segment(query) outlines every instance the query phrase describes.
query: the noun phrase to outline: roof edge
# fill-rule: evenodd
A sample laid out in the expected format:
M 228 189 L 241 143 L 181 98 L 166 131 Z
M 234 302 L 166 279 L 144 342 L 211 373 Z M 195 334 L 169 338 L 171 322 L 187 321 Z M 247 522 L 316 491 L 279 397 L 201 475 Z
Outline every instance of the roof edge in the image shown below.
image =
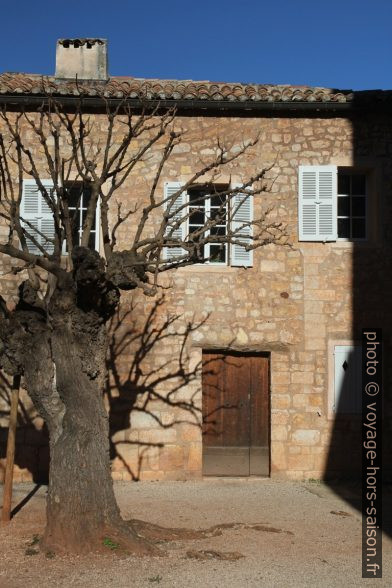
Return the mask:
M 261 112 L 288 112 L 292 113 L 305 112 L 332 112 L 341 113 L 353 110 L 354 104 L 350 102 L 311 102 L 307 101 L 257 102 L 246 102 L 223 100 L 217 101 L 197 99 L 160 99 L 126 98 L 125 102 L 136 107 L 146 106 L 146 102 L 153 108 L 159 107 L 166 108 L 175 107 L 180 111 L 222 112 L 232 112 L 252 113 Z M 0 94 L 0 104 L 21 105 L 36 107 L 41 105 L 49 97 L 42 95 Z M 91 108 L 98 109 L 103 106 L 102 97 L 83 96 L 83 103 L 87 110 Z M 50 97 L 65 105 L 74 106 L 79 101 L 79 96 L 69 96 L 55 95 Z M 117 105 L 125 99 L 112 97 L 104 99 L 110 105 Z

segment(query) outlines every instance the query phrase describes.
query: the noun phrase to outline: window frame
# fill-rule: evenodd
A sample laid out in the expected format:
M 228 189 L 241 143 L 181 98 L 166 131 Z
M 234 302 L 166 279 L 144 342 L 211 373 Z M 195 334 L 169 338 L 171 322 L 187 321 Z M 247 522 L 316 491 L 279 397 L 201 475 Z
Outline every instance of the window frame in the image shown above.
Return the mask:
M 99 252 L 100 242 L 100 198 L 98 198 L 95 213 L 95 229 L 90 232 L 90 235 L 93 231 L 95 235 L 94 244 L 94 250 Z M 79 220 L 78 227 L 77 231 L 79 235 L 79 246 L 83 228 L 83 210 L 87 210 L 87 208 L 79 207 Z M 68 255 L 66 238 L 64 239 L 63 246 L 62 255 Z M 71 181 L 66 183 L 70 185 L 70 186 L 79 185 L 79 186 L 83 185 L 83 182 L 73 182 Z M 77 206 L 68 206 L 69 212 L 77 210 Z M 82 202 L 83 200 L 83 191 L 82 193 Z
M 206 265 L 211 266 L 230 267 L 231 263 L 230 256 L 230 248 L 228 243 L 223 243 L 223 249 L 225 253 L 225 261 L 213 261 L 208 259 L 203 262 L 198 262 L 193 265 L 201 266 Z M 197 190 L 199 186 L 195 185 L 188 189 L 187 196 L 187 204 L 188 210 L 185 230 L 187 239 L 189 239 L 190 234 L 190 225 L 199 226 L 195 223 L 190 223 L 191 218 L 190 211 L 192 207 L 189 195 L 189 190 Z M 211 198 L 215 195 L 212 193 L 204 196 L 201 203 L 204 208 L 204 213 L 205 219 L 208 219 L 211 211 Z M 225 227 L 226 235 L 229 220 L 230 204 L 226 196 L 226 219 L 224 227 Z M 207 259 L 210 255 L 210 250 L 212 243 L 208 243 L 204 245 L 206 254 L 205 256 Z M 224 189 L 229 188 L 228 186 L 217 184 L 212 184 Z M 209 236 L 210 232 L 209 230 L 205 231 L 205 237 Z M 199 189 L 202 190 L 203 186 L 201 185 Z M 193 207 L 197 208 L 197 204 Z
M 336 194 L 337 202 L 336 208 L 337 216 L 337 237 L 336 242 L 365 242 L 369 240 L 369 206 L 368 202 L 369 186 L 369 177 L 366 171 L 353 168 L 345 168 L 338 166 L 337 171 L 337 196 Z M 365 182 L 365 194 L 361 195 L 353 195 L 356 197 L 364 198 L 365 202 L 365 216 L 352 216 L 352 200 L 353 196 L 352 191 L 352 177 L 356 175 L 360 175 L 364 176 Z M 348 218 L 350 222 L 350 234 L 352 234 L 352 222 L 353 218 L 365 219 L 365 237 L 339 237 L 339 218 Z M 349 194 L 343 194 L 339 193 L 339 175 L 344 176 L 348 176 L 350 179 L 350 189 Z M 339 197 L 345 197 L 349 198 L 350 208 L 350 213 L 348 216 L 344 215 L 339 215 Z
M 226 226 L 228 230 L 239 230 L 245 225 L 244 230 L 237 235 L 246 242 L 250 242 L 253 234 L 254 205 L 252 192 L 242 188 L 242 183 L 217 183 L 209 182 L 210 186 L 219 186 L 218 192 L 229 188 L 238 189 L 233 199 L 229 198 Z M 196 188 L 206 188 L 208 183 L 196 183 L 184 190 L 187 181 L 165 181 L 163 187 L 164 209 L 171 208 L 173 213 L 173 219 L 184 217 L 175 232 L 182 234 L 177 236 L 184 242 L 189 236 L 189 189 Z M 209 261 L 201 262 L 196 261 L 192 263 L 192 267 L 225 268 L 230 267 L 234 268 L 238 267 L 247 268 L 253 267 L 253 249 L 247 250 L 243 246 L 232 243 L 224 243 L 226 258 L 226 262 L 213 262 Z M 163 247 L 163 260 L 167 262 L 174 261 L 182 255 L 182 246 L 171 248 Z M 178 192 L 176 202 L 171 203 L 170 197 Z M 166 234 L 170 233 L 170 225 L 166 230 Z M 213 197 L 215 193 L 211 192 L 208 196 Z M 233 216 L 229 213 L 233 210 Z M 169 251 L 173 251 L 172 256 Z M 180 211 L 179 215 L 176 210 Z

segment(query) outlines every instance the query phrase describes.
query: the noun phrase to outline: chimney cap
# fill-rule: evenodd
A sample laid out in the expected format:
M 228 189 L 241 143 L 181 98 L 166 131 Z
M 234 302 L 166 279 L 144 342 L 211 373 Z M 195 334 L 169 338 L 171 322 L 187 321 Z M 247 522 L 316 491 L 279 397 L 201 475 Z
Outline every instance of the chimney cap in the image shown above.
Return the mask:
M 62 39 L 58 39 L 57 44 L 65 47 L 66 48 L 72 45 L 75 47 L 83 46 L 84 45 L 88 45 L 92 46 L 96 44 L 103 45 L 107 44 L 107 39 L 97 38 L 66 38 Z

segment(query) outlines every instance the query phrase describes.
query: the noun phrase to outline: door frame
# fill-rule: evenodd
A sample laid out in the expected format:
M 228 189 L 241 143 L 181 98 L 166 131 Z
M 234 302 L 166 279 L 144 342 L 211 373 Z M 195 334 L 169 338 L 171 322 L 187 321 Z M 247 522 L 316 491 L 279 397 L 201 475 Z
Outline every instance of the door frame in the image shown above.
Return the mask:
M 261 357 L 268 360 L 268 376 L 267 389 L 268 411 L 267 417 L 268 435 L 268 474 L 264 476 L 255 475 L 255 474 L 232 476 L 228 475 L 227 477 L 244 477 L 244 478 L 271 477 L 271 358 L 271 351 L 265 351 L 248 349 L 244 350 L 234 348 L 224 348 L 220 347 L 216 348 L 212 346 L 201 347 L 202 361 L 203 366 L 203 358 L 204 354 L 213 354 L 232 355 L 244 357 Z M 203 382 L 203 368 L 202 366 L 201 385 L 202 417 L 202 469 L 203 477 L 215 477 L 215 474 L 205 474 L 203 470 L 204 439 L 203 428 L 204 421 L 203 418 L 204 397 Z M 226 477 L 225 475 L 219 475 L 218 477 Z M 248 449 L 252 449 L 250 445 Z

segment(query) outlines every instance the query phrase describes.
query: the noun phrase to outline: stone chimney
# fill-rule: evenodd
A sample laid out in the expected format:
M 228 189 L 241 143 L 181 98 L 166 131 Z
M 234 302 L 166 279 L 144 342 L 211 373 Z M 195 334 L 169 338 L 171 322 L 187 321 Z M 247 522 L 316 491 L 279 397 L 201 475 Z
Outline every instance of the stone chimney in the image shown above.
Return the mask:
M 57 41 L 56 56 L 56 68 L 55 77 L 62 79 L 97 80 L 108 80 L 107 39 L 95 39 L 85 38 L 83 39 L 60 39 Z

